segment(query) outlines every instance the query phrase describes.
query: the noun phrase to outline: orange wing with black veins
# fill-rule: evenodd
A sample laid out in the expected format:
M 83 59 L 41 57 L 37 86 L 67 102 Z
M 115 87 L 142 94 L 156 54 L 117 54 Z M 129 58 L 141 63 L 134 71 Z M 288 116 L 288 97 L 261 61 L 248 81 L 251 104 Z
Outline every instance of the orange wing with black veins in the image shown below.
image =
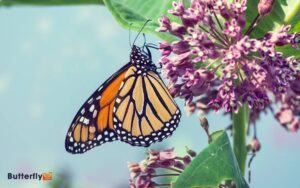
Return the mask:
M 65 147 L 67 151 L 74 154 L 83 153 L 89 150 L 106 142 L 111 142 L 120 138 L 117 135 L 113 126 L 113 110 L 115 103 L 115 99 L 121 85 L 124 79 L 126 73 L 130 66 L 131 65 L 127 64 L 113 75 L 99 87 L 83 105 L 77 113 L 72 122 L 67 134 L 65 142 Z

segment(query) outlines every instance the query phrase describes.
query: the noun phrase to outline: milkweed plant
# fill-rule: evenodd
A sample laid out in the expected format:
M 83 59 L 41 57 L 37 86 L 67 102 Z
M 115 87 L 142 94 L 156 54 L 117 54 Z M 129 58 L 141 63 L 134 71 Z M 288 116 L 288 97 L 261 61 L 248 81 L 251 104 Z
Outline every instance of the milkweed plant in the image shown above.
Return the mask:
M 256 123 L 262 113 L 269 112 L 273 114 L 275 119 L 288 131 L 295 132 L 300 128 L 299 113 L 300 90 L 299 57 L 298 46 L 300 33 L 291 31 L 292 25 L 279 25 L 276 30 L 261 32 L 259 37 L 253 33 L 260 22 L 272 12 L 274 4 L 274 0 L 261 0 L 257 5 L 257 15 L 251 20 L 246 19 L 247 0 L 235 0 L 231 2 L 224 0 L 192 0 L 189 6 L 185 5 L 183 1 L 174 1 L 170 10 L 158 19 L 159 25 L 156 31 L 170 34 L 176 39 L 172 41 L 160 41 L 159 48 L 162 52 L 159 62 L 162 66 L 162 73 L 169 83 L 169 91 L 173 97 L 184 99 L 187 113 L 192 114 L 198 111 L 201 124 L 211 140 L 208 130 L 208 122 L 204 116 L 211 111 L 217 111 L 221 110 L 232 118 L 232 126 L 228 127 L 232 130 L 233 138 L 233 149 L 241 174 L 245 176 L 247 154 L 259 152 L 261 145 L 256 135 Z M 195 166 L 187 167 L 188 174 L 184 172 L 186 167 L 192 160 L 188 155 L 180 162 L 181 158 L 175 155 L 173 150 L 167 150 L 169 154 L 166 160 L 166 150 L 157 152 L 149 151 L 147 159 L 138 164 L 129 164 L 129 168 L 132 174 L 130 182 L 132 188 L 156 187 L 170 185 L 177 187 L 207 186 L 205 180 L 191 183 L 181 179 L 190 177 L 197 170 Z M 179 177 L 178 182 L 167 184 L 156 183 L 153 179 L 162 176 L 179 176 L 182 172 L 182 178 Z M 234 177 L 232 181 L 219 182 L 218 187 L 249 187 L 242 179 L 240 183 Z M 246 143 L 247 131 L 250 127 L 254 129 L 251 143 Z M 176 173 L 156 174 L 156 168 L 166 168 Z M 282 47 L 295 49 L 297 54 L 292 55 L 283 53 Z M 195 159 L 195 164 L 200 164 Z

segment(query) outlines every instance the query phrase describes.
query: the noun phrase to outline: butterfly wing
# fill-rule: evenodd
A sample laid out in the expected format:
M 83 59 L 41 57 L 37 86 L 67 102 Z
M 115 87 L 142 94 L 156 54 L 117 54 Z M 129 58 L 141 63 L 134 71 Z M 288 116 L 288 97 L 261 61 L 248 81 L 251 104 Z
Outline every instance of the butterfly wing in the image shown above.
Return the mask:
M 102 144 L 106 142 L 110 142 L 118 139 L 118 136 L 115 131 L 113 125 L 113 119 L 112 114 L 115 103 L 115 98 L 122 83 L 130 64 L 126 64 L 126 65 L 113 75 L 99 87 L 83 105 L 77 113 L 72 122 L 67 134 L 65 142 L 65 147 L 68 152 L 75 154 L 79 153 L 83 153 L 90 149 L 94 147 Z
M 147 147 L 152 143 L 163 140 L 165 138 L 171 135 L 173 131 L 177 128 L 181 115 L 180 110 L 169 93 L 165 85 L 159 75 L 154 71 L 147 71 L 142 73 L 139 71 L 139 67 L 133 66 L 128 69 L 121 87 L 118 93 L 113 114 L 114 127 L 117 133 L 120 137 L 120 140 L 128 143 L 134 146 L 143 146 Z

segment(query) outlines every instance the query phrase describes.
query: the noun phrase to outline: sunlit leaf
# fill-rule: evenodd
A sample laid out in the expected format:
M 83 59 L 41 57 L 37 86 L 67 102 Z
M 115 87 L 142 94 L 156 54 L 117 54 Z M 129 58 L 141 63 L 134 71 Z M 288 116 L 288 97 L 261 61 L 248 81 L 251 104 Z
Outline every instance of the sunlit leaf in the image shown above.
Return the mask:
M 232 149 L 231 148 L 229 139 L 227 135 L 224 131 L 219 131 L 212 134 L 213 140 L 211 144 L 200 153 L 184 171 L 179 177 L 175 183 L 173 188 L 211 188 L 218 188 L 220 183 L 227 180 L 233 180 L 236 184 L 238 188 L 249 188 L 241 173 L 236 159 Z
M 167 11 L 172 7 L 172 2 L 175 0 L 104 0 L 104 2 L 107 7 L 121 26 L 128 29 L 130 24 L 132 24 L 131 27 L 132 30 L 139 31 L 144 24 L 148 20 L 153 20 L 148 23 L 143 31 L 145 33 L 152 34 L 157 36 L 167 41 L 171 41 L 175 39 L 174 37 L 167 33 L 159 33 L 154 30 L 159 27 L 157 20 L 163 15 L 168 15 Z M 184 0 L 185 4 L 189 6 L 190 0 Z M 171 20 L 174 21 L 178 19 L 173 17 Z
M 279 28 L 283 25 L 292 25 L 292 32 L 300 32 L 300 27 L 299 23 L 300 19 L 300 1 L 288 0 L 276 0 L 273 6 L 272 12 L 268 15 L 262 18 L 257 27 L 252 32 L 251 36 L 258 38 L 262 37 L 266 32 L 271 31 L 277 30 Z M 256 16 L 258 14 L 257 7 L 259 0 L 248 0 L 246 16 L 247 20 L 247 25 L 249 26 Z M 288 45 L 281 47 L 277 49 L 282 52 L 283 52 L 285 56 L 291 56 L 300 57 L 299 50 L 295 49 Z
M 300 1 L 288 0 L 275 0 L 274 3 L 273 8 L 270 14 L 262 18 L 258 25 L 255 29 L 252 34 L 254 36 L 260 37 L 265 33 L 269 31 L 275 30 L 282 26 L 283 25 L 291 25 L 293 26 L 300 21 Z M 258 13 L 258 9 L 257 7 L 259 0 L 248 0 L 247 3 L 247 9 L 246 14 L 247 24 L 250 25 L 251 23 L 257 15 Z M 293 31 L 300 31 L 298 26 L 298 29 Z

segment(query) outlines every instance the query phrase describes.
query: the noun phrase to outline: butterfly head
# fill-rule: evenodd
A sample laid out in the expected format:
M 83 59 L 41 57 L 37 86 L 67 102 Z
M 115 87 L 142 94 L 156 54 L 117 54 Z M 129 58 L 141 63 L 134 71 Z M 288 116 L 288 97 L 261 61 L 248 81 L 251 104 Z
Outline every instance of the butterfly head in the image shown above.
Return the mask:
M 130 62 L 138 67 L 146 68 L 147 69 L 156 70 L 156 66 L 153 64 L 150 50 L 149 49 L 147 46 L 145 46 L 142 48 L 135 45 L 133 45 L 132 50 L 130 56 Z

